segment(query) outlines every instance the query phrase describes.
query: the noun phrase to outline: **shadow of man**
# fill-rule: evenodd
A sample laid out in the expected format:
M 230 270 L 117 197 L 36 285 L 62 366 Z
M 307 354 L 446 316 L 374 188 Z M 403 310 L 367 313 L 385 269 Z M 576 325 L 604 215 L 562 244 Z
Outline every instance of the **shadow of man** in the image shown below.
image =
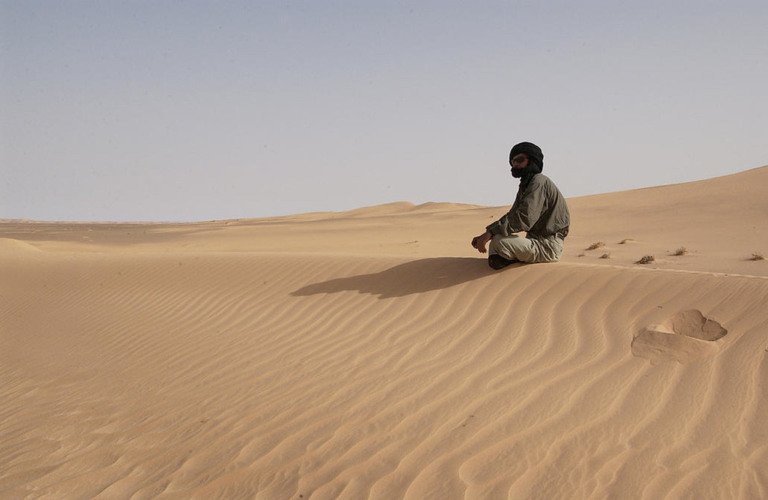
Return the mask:
M 305 296 L 346 291 L 354 291 L 376 295 L 380 298 L 402 297 L 409 295 L 447 288 L 497 273 L 489 268 L 486 259 L 442 257 L 416 260 L 401 264 L 380 272 L 330 280 L 305 286 L 291 293 L 292 296 Z

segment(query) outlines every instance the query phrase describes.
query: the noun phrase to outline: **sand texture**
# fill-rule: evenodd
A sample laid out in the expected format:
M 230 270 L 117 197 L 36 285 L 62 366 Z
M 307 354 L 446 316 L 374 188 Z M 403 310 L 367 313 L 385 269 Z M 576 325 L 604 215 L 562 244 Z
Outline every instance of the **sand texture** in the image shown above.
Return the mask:
M 758 259 L 768 251 L 768 166 L 706 181 L 570 199 L 573 225 L 561 263 L 516 265 L 494 272 L 468 242 L 509 207 L 398 203 L 346 212 L 183 224 L 44 223 L 3 221 L 0 231 L 0 498 L 181 498 L 336 499 L 768 498 L 768 262 Z M 649 264 L 635 264 L 646 255 L 655 257 Z

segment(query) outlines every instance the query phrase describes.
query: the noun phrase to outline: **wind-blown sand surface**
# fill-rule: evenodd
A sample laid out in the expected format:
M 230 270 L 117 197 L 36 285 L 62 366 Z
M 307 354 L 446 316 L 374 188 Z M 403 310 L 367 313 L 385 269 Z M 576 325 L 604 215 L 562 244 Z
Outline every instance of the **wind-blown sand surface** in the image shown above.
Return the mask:
M 0 498 L 9 498 L 436 498 L 767 498 L 768 487 L 768 262 L 752 258 L 768 251 L 768 167 L 705 181 L 568 200 L 574 221 L 561 263 L 514 266 L 495 273 L 468 242 L 509 207 L 398 203 L 348 212 L 188 224 L 1 223 L 0 234 Z M 655 256 L 651 265 L 634 264 L 645 255 Z

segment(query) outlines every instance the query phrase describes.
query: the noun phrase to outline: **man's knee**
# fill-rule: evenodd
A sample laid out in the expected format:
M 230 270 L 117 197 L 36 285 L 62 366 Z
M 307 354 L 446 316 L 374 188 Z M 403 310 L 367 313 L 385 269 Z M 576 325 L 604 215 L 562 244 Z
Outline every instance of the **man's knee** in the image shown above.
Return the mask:
M 536 260 L 535 250 L 532 241 L 525 237 L 516 235 L 506 236 L 495 235 L 492 240 L 492 245 L 495 252 L 507 259 L 525 262 L 532 262 Z

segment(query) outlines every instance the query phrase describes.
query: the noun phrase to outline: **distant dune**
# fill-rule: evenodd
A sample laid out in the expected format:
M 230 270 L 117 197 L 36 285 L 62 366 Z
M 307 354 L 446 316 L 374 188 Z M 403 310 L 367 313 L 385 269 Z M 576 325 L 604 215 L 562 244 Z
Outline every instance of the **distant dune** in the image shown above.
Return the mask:
M 2 221 L 0 228 L 0 498 L 411 498 L 765 498 L 768 494 L 768 262 L 768 166 L 704 181 L 569 199 L 573 222 L 561 263 L 515 266 L 494 272 L 468 242 L 509 208 L 433 203 L 417 206 L 404 202 L 343 212 L 183 224 L 47 223 Z

